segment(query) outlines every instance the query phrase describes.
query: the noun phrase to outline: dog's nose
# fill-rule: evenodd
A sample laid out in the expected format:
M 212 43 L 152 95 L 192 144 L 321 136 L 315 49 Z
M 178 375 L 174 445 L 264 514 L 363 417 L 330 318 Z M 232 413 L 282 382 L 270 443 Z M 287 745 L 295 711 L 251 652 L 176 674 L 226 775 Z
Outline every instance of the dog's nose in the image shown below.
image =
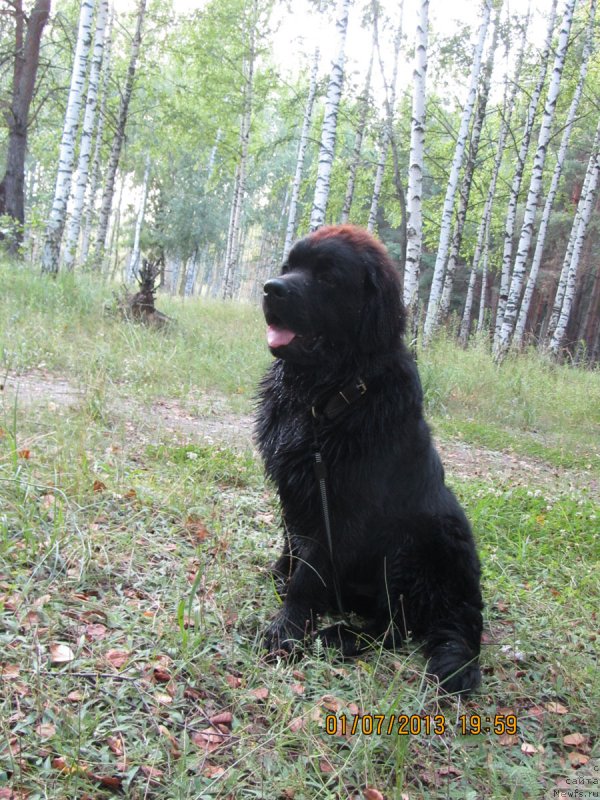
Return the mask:
M 284 280 L 280 278 L 274 278 L 268 280 L 264 285 L 263 290 L 265 295 L 271 295 L 279 298 L 283 297 L 287 294 L 288 288 Z

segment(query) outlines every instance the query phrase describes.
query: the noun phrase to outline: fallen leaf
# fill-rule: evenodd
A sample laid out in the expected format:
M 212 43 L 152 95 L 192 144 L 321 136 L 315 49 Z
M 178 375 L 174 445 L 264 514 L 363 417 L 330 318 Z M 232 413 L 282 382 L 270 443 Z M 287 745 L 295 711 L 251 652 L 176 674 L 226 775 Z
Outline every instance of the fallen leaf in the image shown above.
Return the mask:
M 305 686 L 299 683 L 296 683 L 291 685 L 291 691 L 297 695 L 302 695 L 304 694 L 306 689 Z
M 329 774 L 333 772 L 334 768 L 332 764 L 326 759 L 320 759 L 319 764 L 320 771 L 325 774 Z
M 74 690 L 68 694 L 66 699 L 70 702 L 81 702 L 84 698 L 83 693 L 78 690 Z
M 563 705 L 557 702 L 552 701 L 545 704 L 545 707 L 548 712 L 553 713 L 559 714 L 563 715 L 568 713 L 568 709 Z
M 51 643 L 49 647 L 51 664 L 56 665 L 68 663 L 75 659 L 75 655 L 72 649 L 67 644 L 61 643 Z
M 504 733 L 498 737 L 497 742 L 501 746 L 512 746 L 518 744 L 518 734 L 510 734 Z
M 340 700 L 331 695 L 325 695 L 321 698 L 320 702 L 326 709 L 332 712 L 337 713 L 342 709 L 344 705 L 343 701 Z
M 173 697 L 166 693 L 159 692 L 155 694 L 155 698 L 158 703 L 162 705 L 170 705 L 173 701 Z
M 269 695 L 269 690 L 265 687 L 261 687 L 256 689 L 250 691 L 250 693 L 258 700 L 263 701 L 267 699 Z
M 537 746 L 529 743 L 525 742 L 521 746 L 521 750 L 524 754 L 529 755 L 533 755 L 539 752 L 543 752 L 543 747 L 541 751 Z
M 103 482 L 97 479 L 93 481 L 93 491 L 97 493 L 99 493 L 105 491 L 107 487 Z
M 18 457 L 27 460 L 29 460 L 31 456 L 31 451 L 28 449 L 22 449 L 17 452 Z
M 142 765 L 140 769 L 143 774 L 147 777 L 150 783 L 155 784 L 160 784 L 160 778 L 164 777 L 164 772 L 154 767 Z
M 204 542 L 209 535 L 209 531 L 203 521 L 199 517 L 189 516 L 185 521 L 184 526 L 185 530 L 195 539 L 199 542 Z
M 364 792 L 363 791 L 364 800 L 384 800 L 384 795 L 376 789 L 372 788 L 366 788 Z
M 569 752 L 568 757 L 569 761 L 573 767 L 578 767 L 587 764 L 589 760 L 589 756 L 576 752 Z
M 233 719 L 233 715 L 229 712 L 222 712 L 210 717 L 209 721 L 213 725 L 224 725 L 228 727 L 231 727 Z
M 292 719 L 288 725 L 289 730 L 293 732 L 298 732 L 304 729 L 305 725 L 305 721 L 303 717 L 296 717 Z
M 95 781 L 108 788 L 115 789 L 120 789 L 122 783 L 122 779 L 118 776 L 106 775 L 100 775 L 90 772 L 88 774 L 89 778 Z
M 573 733 L 563 737 L 563 741 L 565 745 L 571 746 L 578 747 L 586 742 L 587 738 L 586 736 L 580 733 Z
M 228 739 L 227 735 L 213 727 L 210 727 L 198 732 L 195 732 L 190 736 L 194 744 L 207 752 L 213 752 L 225 743 Z
M 119 669 L 129 660 L 130 656 L 129 652 L 116 649 L 110 649 L 105 653 L 105 658 L 114 668 Z
M 0 677 L 5 680 L 13 680 L 19 677 L 20 673 L 20 669 L 19 665 L 13 664 L 2 664 L 0 667 Z
M 216 778 L 222 776 L 225 772 L 225 768 L 223 767 L 208 763 L 204 765 L 202 772 L 204 776 L 211 779 Z
M 56 727 L 50 723 L 41 723 L 36 726 L 36 733 L 43 739 L 48 739 L 55 735 L 56 731 Z
M 241 677 L 236 676 L 228 674 L 225 679 L 228 685 L 232 688 L 239 688 L 242 683 Z
M 156 681 L 160 683 L 167 683 L 171 680 L 171 676 L 168 670 L 161 667 L 155 667 L 153 670 L 153 676 Z
M 95 641 L 100 640 L 106 637 L 107 631 L 107 627 L 100 623 L 93 623 L 87 625 L 85 629 L 85 634 L 86 638 L 90 641 Z
M 124 744 L 122 738 L 119 736 L 108 736 L 107 739 L 107 743 L 110 749 L 115 755 L 119 756 L 123 755 L 124 749 Z
M 451 766 L 444 766 L 440 767 L 437 771 L 438 775 L 443 776 L 460 776 L 461 772 L 456 767 L 449 765 Z
M 131 489 L 126 492 L 123 496 L 126 499 L 133 499 L 137 497 L 137 493 L 135 489 Z

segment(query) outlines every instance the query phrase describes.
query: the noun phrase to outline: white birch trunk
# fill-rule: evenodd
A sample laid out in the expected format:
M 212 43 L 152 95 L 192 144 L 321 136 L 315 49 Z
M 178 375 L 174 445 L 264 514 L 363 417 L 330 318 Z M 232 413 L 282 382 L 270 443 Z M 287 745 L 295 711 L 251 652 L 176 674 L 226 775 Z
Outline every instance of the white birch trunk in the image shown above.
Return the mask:
M 574 223 L 576 227 L 573 250 L 570 260 L 562 306 L 557 325 L 549 345 L 549 351 L 557 357 L 566 333 L 572 306 L 575 297 L 577 285 L 577 275 L 581 253 L 587 230 L 596 201 L 599 187 L 600 167 L 600 151 L 596 137 L 595 150 L 590 159 L 587 172 L 587 191 L 580 199 L 578 210 Z
M 593 171 L 593 155 L 600 147 L 600 124 L 597 130 L 592 149 L 592 154 L 586 171 L 579 201 L 572 226 L 558 283 L 550 319 L 546 333 L 548 339 L 552 338 L 556 330 L 563 305 L 571 261 L 576 241 L 579 223 L 584 204 L 584 199 L 588 194 L 590 181 Z
M 488 263 L 489 252 L 488 247 L 486 242 L 485 252 L 484 250 L 481 283 L 481 287 L 477 332 L 480 333 L 484 330 L 485 306 L 487 291 Z
M 472 307 L 477 273 L 482 254 L 487 251 L 489 239 L 489 230 L 496 188 L 504 153 L 506 141 L 514 108 L 524 56 L 524 52 L 528 27 L 529 17 L 528 13 L 523 26 L 522 37 L 512 80 L 506 74 L 503 108 L 495 159 L 492 175 L 478 231 L 465 304 L 459 335 L 459 340 L 463 347 L 467 345 L 471 327 Z M 509 84 L 512 87 L 509 92 Z
M 494 350 L 495 358 L 502 358 L 508 349 L 515 326 L 528 255 L 532 238 L 536 211 L 541 191 L 544 166 L 554 118 L 562 74 L 565 61 L 574 9 L 576 0 L 568 0 L 565 8 L 551 77 L 538 138 L 538 143 L 533 165 L 531 179 L 527 197 L 522 227 L 517 250 L 509 292 L 498 342 Z
M 444 319 L 449 313 L 452 293 L 464 228 L 466 221 L 470 194 L 482 130 L 485 117 L 490 88 L 493 65 L 499 30 L 499 20 L 497 17 L 494 24 L 494 32 L 486 64 L 483 72 L 482 81 L 469 144 L 467 161 L 465 167 L 459 193 L 459 201 L 440 303 L 439 318 Z
M 92 37 L 92 28 L 94 8 L 94 0 L 82 0 L 81 4 L 78 33 L 64 124 L 59 151 L 58 171 L 53 202 L 49 218 L 42 257 L 42 271 L 54 274 L 58 273 L 61 242 L 66 218 L 67 205 L 70 193 L 75 154 L 76 138 L 84 88 L 86 79 L 87 59 Z
M 142 189 L 134 234 L 134 241 L 126 275 L 126 282 L 129 283 L 134 279 L 139 269 L 140 263 L 140 242 L 145 213 L 150 173 L 150 159 L 147 155 L 146 160 Z
M 89 76 L 86 104 L 81 136 L 77 173 L 77 180 L 73 196 L 71 215 L 67 227 L 63 257 L 63 262 L 66 269 L 73 270 L 77 245 L 79 237 L 85 194 L 88 181 L 89 165 L 96 114 L 98 93 L 103 56 L 104 41 L 108 14 L 108 0 L 100 0 L 97 12 L 96 25 L 93 50 Z
M 414 58 L 413 81 L 414 88 L 412 108 L 407 201 L 407 246 L 403 293 L 405 306 L 411 318 L 415 317 L 418 298 L 422 241 L 422 202 L 425 132 L 426 88 L 426 79 L 428 55 L 428 26 L 429 0 L 421 0 L 418 16 Z
M 297 156 L 295 173 L 292 185 L 290 198 L 287 224 L 282 257 L 285 262 L 296 234 L 297 211 L 306 152 L 309 140 L 313 111 L 317 87 L 317 79 L 320 56 L 320 50 L 317 46 L 314 54 L 313 65 L 311 71 L 308 94 L 305 109 Z
M 114 194 L 115 181 L 125 134 L 129 104 L 131 99 L 137 63 L 142 37 L 142 30 L 146 8 L 146 0 L 139 0 L 136 28 L 133 38 L 126 80 L 121 99 L 116 129 L 106 172 L 104 188 L 100 210 L 94 253 L 94 265 L 96 269 L 100 269 L 106 244 L 106 238 Z
M 485 0 L 482 20 L 475 49 L 469 83 L 469 91 L 461 119 L 454 156 L 451 167 L 443 208 L 438 248 L 424 326 L 424 344 L 430 341 L 436 327 L 451 233 L 454 204 L 459 178 L 468 136 L 469 127 L 474 108 L 485 40 L 490 19 L 492 4 L 491 0 Z
M 336 141 L 337 119 L 343 84 L 345 56 L 345 47 L 350 0 L 338 0 L 338 5 L 336 26 L 338 36 L 336 57 L 333 62 L 327 91 L 318 163 L 318 169 L 310 221 L 310 230 L 314 231 L 324 224 L 330 186 L 330 181 Z
M 596 0 L 592 0 L 590 5 L 588 25 L 578 80 L 571 103 L 565 124 L 550 187 L 547 195 L 537 236 L 536 246 L 515 329 L 513 340 L 513 346 L 522 347 L 528 314 L 542 258 L 546 234 L 553 205 L 557 192 L 569 141 L 587 74 L 592 47 L 596 6 Z
M 344 224 L 348 222 L 354 194 L 356 179 L 356 175 L 360 161 L 362 146 L 368 115 L 370 100 L 372 69 L 375 45 L 375 40 L 372 44 L 369 63 L 362 96 L 360 100 L 360 113 L 353 150 L 348 169 L 348 177 L 344 201 L 340 218 L 340 222 Z
M 372 233 L 375 229 L 376 222 L 379 205 L 379 200 L 383 183 L 389 145 L 389 132 L 386 124 L 380 140 L 380 145 L 371 203 L 367 225 L 367 230 Z
M 501 329 L 509 291 L 512 258 L 513 238 L 519 196 L 534 123 L 548 68 L 556 15 L 557 0 L 553 0 L 550 12 L 545 41 L 540 60 L 540 68 L 537 81 L 530 99 L 524 133 L 517 158 L 517 166 L 513 176 L 504 229 L 504 240 L 500 284 L 496 316 L 494 339 L 494 348 L 499 345 Z
M 95 215 L 96 200 L 100 176 L 100 169 L 101 151 L 106 114 L 106 106 L 111 75 L 112 41 L 112 27 L 114 15 L 111 11 L 103 49 L 103 56 L 101 98 L 100 105 L 97 116 L 94 150 L 87 193 L 82 230 L 80 257 L 80 263 L 86 264 L 88 257 L 92 225 Z
M 236 274 L 238 270 L 241 250 L 241 225 L 244 195 L 246 190 L 246 174 L 254 94 L 254 73 L 256 54 L 255 48 L 256 22 L 254 17 L 250 22 L 249 37 L 249 52 L 245 66 L 244 102 L 240 130 L 240 159 L 237 167 L 228 238 L 228 243 L 223 280 L 223 299 L 232 299 L 234 292 Z

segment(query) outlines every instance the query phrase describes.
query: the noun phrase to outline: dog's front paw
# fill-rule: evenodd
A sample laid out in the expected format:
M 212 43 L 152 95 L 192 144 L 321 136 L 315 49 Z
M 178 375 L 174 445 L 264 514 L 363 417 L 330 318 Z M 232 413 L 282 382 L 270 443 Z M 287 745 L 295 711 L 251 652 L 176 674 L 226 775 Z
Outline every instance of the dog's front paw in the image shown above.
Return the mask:
M 270 655 L 274 655 L 289 656 L 298 652 L 305 637 L 305 625 L 301 624 L 282 613 L 280 613 L 272 622 L 267 629 L 263 638 L 263 645 Z

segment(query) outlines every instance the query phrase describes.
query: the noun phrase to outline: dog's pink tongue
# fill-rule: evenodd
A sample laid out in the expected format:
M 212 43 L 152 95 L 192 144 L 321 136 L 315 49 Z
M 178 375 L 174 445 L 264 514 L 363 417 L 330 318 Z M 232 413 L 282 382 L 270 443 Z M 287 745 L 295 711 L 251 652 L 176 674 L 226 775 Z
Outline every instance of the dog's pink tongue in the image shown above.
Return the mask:
M 295 333 L 289 330 L 272 325 L 267 326 L 267 343 L 270 348 L 275 348 L 288 345 L 295 337 Z

